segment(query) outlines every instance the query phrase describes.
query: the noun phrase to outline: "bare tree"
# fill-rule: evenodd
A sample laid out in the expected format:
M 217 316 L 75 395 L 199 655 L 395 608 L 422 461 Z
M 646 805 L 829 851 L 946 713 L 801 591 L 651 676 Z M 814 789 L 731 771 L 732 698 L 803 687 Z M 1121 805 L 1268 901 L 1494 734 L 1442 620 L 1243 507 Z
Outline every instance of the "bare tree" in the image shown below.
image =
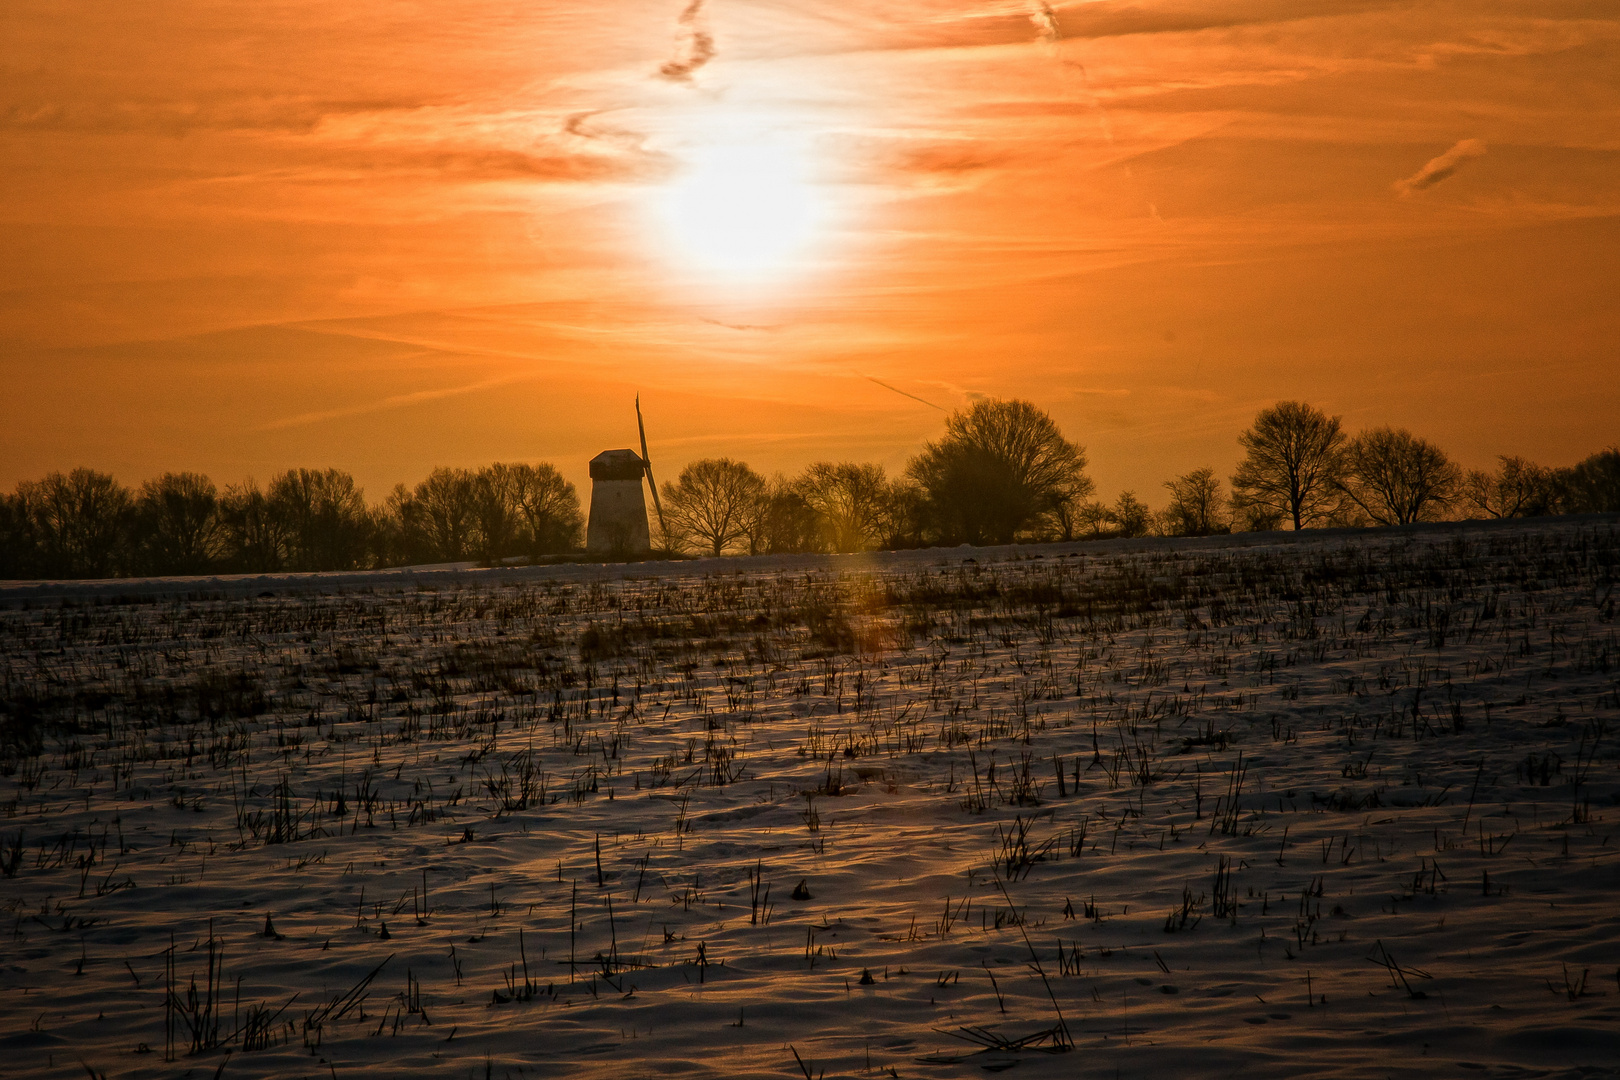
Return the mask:
M 1163 483 L 1171 493 L 1171 500 L 1163 515 L 1165 533 L 1172 536 L 1206 536 L 1230 531 L 1230 525 L 1225 514 L 1225 502 L 1221 494 L 1221 483 L 1213 468 L 1203 467 Z
M 867 464 L 819 462 L 808 467 L 796 485 L 806 504 L 816 513 L 826 547 L 836 553 L 869 550 L 881 543 L 889 532 L 890 486 L 882 465 Z
M 415 528 L 420 530 L 427 548 L 438 560 L 451 561 L 466 559 L 471 552 L 477 513 L 477 488 L 474 474 L 467 470 L 440 467 L 418 484 L 411 495 L 409 516 Z
M 1028 401 L 986 399 L 950 416 L 944 438 L 925 447 L 924 452 L 908 464 L 907 473 L 924 491 L 926 511 L 937 537 L 944 542 L 1009 543 L 1028 526 L 1067 503 L 1085 499 L 1092 489 L 1085 475 L 1085 449 L 1065 439 L 1050 416 Z
M 213 482 L 201 474 L 185 472 L 164 474 L 143 484 L 135 505 L 142 559 L 148 571 L 160 574 L 198 574 L 210 569 L 219 553 L 221 526 L 218 492 Z
M 54 471 L 39 481 L 20 483 L 16 493 L 37 548 L 41 571 L 47 575 L 78 578 L 109 576 L 121 569 L 127 554 L 127 538 L 133 510 L 132 494 L 109 475 L 82 467 L 65 474 Z
M 904 478 L 898 478 L 889 484 L 885 535 L 880 545 L 887 550 L 912 549 L 925 545 L 929 522 L 926 492 L 916 483 Z
M 1282 510 L 1261 503 L 1247 502 L 1235 492 L 1229 496 L 1228 504 L 1230 509 L 1231 527 L 1234 532 L 1252 532 L 1277 531 L 1282 529 L 1286 516 Z
M 228 565 L 237 570 L 254 573 L 269 573 L 284 569 L 290 541 L 288 522 L 272 507 L 267 494 L 250 478 L 242 484 L 228 486 L 221 499 L 219 509 L 222 538 Z
M 1134 538 L 1146 535 L 1151 531 L 1153 516 L 1146 504 L 1135 495 L 1133 491 L 1123 491 L 1108 512 L 1108 519 L 1114 526 L 1118 536 L 1129 538 Z
M 756 555 L 765 550 L 769 540 L 771 507 L 779 475 L 771 479 L 761 478 L 761 486 L 757 496 L 749 506 L 743 516 L 741 542 L 748 555 Z
M 583 521 L 576 489 L 549 464 L 516 464 L 494 463 L 478 471 L 472 478 L 474 528 L 470 544 L 481 560 L 491 563 L 523 553 L 532 558 L 576 547 Z M 428 498 L 421 506 L 435 505 L 434 498 Z
M 496 462 L 477 471 L 473 479 L 475 529 L 473 539 L 473 548 L 480 560 L 491 565 L 515 554 L 522 521 L 517 503 L 516 480 L 511 466 Z
M 549 463 L 509 465 L 516 505 L 523 520 L 529 551 L 535 556 L 568 551 L 578 547 L 585 522 L 576 488 Z
M 714 557 L 748 540 L 766 492 L 766 481 L 746 464 L 727 458 L 710 458 L 689 463 L 674 482 L 666 481 L 662 488 L 663 501 L 673 529 L 698 542 Z
M 1095 533 L 1103 525 L 1107 509 L 1089 500 L 1095 488 L 1093 482 L 1082 473 L 1076 473 L 1070 482 L 1058 491 L 1049 514 L 1049 534 L 1062 541 L 1072 541 L 1085 532 Z
M 751 550 L 775 553 L 801 553 L 823 550 L 819 517 L 798 482 L 777 474 L 770 482 L 751 541 Z
M 1459 469 L 1437 446 L 1404 430 L 1385 426 L 1363 432 L 1348 442 L 1343 452 L 1343 471 L 1337 482 L 1340 489 L 1377 525 L 1396 525 L 1431 519 L 1451 504 L 1463 480 Z
M 1591 455 L 1566 471 L 1562 469 L 1561 484 L 1565 512 L 1576 513 L 1620 513 L 1620 448 L 1610 448 Z
M 1520 457 L 1500 456 L 1497 470 L 1493 475 L 1477 470 L 1468 472 L 1462 483 L 1462 497 L 1470 509 L 1490 518 L 1509 518 L 1535 516 L 1552 512 L 1555 482 L 1552 471 Z
M 431 561 L 437 557 L 431 547 L 420 509 L 410 489 L 404 483 L 396 483 L 374 515 L 378 530 L 376 538 L 380 564 L 389 566 L 412 565 Z
M 1331 516 L 1342 498 L 1337 483 L 1342 468 L 1341 453 L 1346 440 L 1339 417 L 1331 417 L 1304 402 L 1281 402 L 1260 412 L 1251 428 L 1238 436 L 1247 453 L 1232 480 L 1234 508 L 1241 517 L 1260 518 L 1273 514 L 1279 518 L 1291 520 L 1296 531 Z
M 1074 512 L 1074 529 L 1077 536 L 1082 536 L 1088 539 L 1103 539 L 1109 535 L 1112 521 L 1112 511 L 1107 505 L 1097 500 L 1089 500 L 1080 504 Z
M 286 530 L 289 569 L 304 571 L 343 570 L 358 568 L 366 559 L 371 519 L 360 488 L 349 473 L 333 468 L 322 470 L 302 468 L 289 470 L 272 480 L 266 493 L 271 512 L 281 517 Z
M 26 506 L 21 496 L 16 494 L 0 494 L 0 579 L 18 579 L 32 577 L 38 573 L 37 550 L 29 524 Z

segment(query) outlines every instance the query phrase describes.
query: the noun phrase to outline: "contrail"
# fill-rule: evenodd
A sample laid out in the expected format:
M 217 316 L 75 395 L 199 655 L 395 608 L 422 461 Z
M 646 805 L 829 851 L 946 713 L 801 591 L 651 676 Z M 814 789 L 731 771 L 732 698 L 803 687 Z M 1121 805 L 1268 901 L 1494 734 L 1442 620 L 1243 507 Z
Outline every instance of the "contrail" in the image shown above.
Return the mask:
M 531 372 L 490 378 L 462 386 L 418 391 L 394 395 L 358 405 L 304 413 L 268 422 L 258 426 L 255 430 L 263 432 L 277 431 L 389 410 L 454 396 L 464 395 L 524 381 L 531 381 L 539 377 Z
M 895 393 L 916 401 L 942 412 L 949 411 L 934 403 L 918 396 L 897 388 L 881 380 L 869 375 L 861 374 L 861 377 Z

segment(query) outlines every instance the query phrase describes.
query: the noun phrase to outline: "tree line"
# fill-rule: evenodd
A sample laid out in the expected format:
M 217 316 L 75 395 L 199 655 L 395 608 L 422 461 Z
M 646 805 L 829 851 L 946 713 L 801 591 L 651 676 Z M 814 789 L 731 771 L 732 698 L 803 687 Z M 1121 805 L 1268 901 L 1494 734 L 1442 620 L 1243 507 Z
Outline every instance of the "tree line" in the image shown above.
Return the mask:
M 1199 536 L 1239 531 L 1403 524 L 1421 521 L 1620 511 L 1620 449 L 1606 449 L 1569 468 L 1547 468 L 1517 457 L 1501 457 L 1494 472 L 1463 470 L 1434 444 L 1401 428 L 1378 427 L 1350 435 L 1339 419 L 1301 401 L 1264 408 L 1238 439 L 1245 455 L 1226 485 L 1210 466 L 1164 481 L 1168 504 L 1156 511 L 1130 490 L 1108 503 L 1095 499 L 1084 447 L 1066 439 L 1048 414 L 1024 400 L 982 400 L 948 417 L 943 438 L 928 444 L 894 477 L 876 463 L 816 461 L 796 476 L 762 474 L 730 457 L 695 460 L 659 489 L 665 513 L 653 522 L 655 545 L 672 555 L 830 552 L 1156 535 Z M 472 560 L 489 565 L 577 553 L 585 521 L 576 489 L 550 464 L 494 464 L 478 470 L 440 468 L 412 488 L 399 484 L 379 505 L 368 504 L 350 474 L 339 470 L 289 469 L 262 488 L 251 481 L 221 489 L 197 473 L 166 473 L 131 491 L 104 473 L 82 468 L 23 483 L 0 499 L 0 578 L 341 570 Z
M 109 475 L 83 468 L 21 483 L 11 495 L 0 496 L 0 578 L 87 578 L 112 576 L 343 570 L 468 560 L 492 563 L 574 551 L 579 545 L 584 521 L 576 489 L 549 464 L 494 464 L 478 470 L 440 468 L 412 488 L 398 484 L 380 505 L 368 504 L 351 474 L 337 469 L 290 469 L 261 487 L 252 480 L 220 490 L 207 476 L 186 472 L 164 474 L 131 491 Z
M 1303 402 L 1283 402 L 1263 410 L 1238 440 L 1246 454 L 1226 487 L 1211 466 L 1164 481 L 1168 503 L 1156 512 L 1132 490 L 1107 503 L 1094 499 L 1084 448 L 1066 440 L 1047 414 L 1027 402 L 986 400 L 950 416 L 944 438 L 928 445 L 892 480 L 876 465 L 817 463 L 795 478 L 765 478 L 741 462 L 720 458 L 694 462 L 660 491 L 668 513 L 665 545 L 715 555 L 731 552 L 844 551 L 943 544 L 982 544 L 1147 536 L 1204 536 L 1239 531 L 1392 525 L 1447 519 L 1520 517 L 1583 512 L 1620 512 L 1620 450 L 1606 449 L 1569 468 L 1546 468 L 1517 457 L 1501 457 L 1494 472 L 1464 471 L 1434 444 L 1401 428 L 1381 427 L 1350 435 L 1337 418 Z

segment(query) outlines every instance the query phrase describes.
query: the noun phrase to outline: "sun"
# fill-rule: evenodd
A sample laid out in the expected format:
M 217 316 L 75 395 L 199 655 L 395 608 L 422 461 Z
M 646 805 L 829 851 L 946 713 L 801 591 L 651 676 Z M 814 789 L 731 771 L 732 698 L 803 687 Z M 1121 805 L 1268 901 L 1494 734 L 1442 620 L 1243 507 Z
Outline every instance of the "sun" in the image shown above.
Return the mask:
M 767 275 L 791 270 L 806 257 L 826 224 L 827 208 L 803 148 L 787 140 L 763 136 L 757 139 L 712 143 L 687 148 L 681 155 L 683 167 L 660 195 L 659 209 L 670 245 L 682 261 L 707 270 L 733 275 Z

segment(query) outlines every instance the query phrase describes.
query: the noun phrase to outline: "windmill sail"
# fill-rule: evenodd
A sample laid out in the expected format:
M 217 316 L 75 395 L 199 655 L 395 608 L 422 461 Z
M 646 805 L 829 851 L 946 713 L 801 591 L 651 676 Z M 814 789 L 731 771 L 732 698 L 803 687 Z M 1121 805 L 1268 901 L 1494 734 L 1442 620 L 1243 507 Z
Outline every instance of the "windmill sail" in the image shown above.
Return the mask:
M 635 402 L 642 458 L 649 486 L 651 490 L 656 511 L 659 518 L 661 530 L 667 536 L 667 528 L 649 458 L 643 420 L 639 404 L 639 393 Z

